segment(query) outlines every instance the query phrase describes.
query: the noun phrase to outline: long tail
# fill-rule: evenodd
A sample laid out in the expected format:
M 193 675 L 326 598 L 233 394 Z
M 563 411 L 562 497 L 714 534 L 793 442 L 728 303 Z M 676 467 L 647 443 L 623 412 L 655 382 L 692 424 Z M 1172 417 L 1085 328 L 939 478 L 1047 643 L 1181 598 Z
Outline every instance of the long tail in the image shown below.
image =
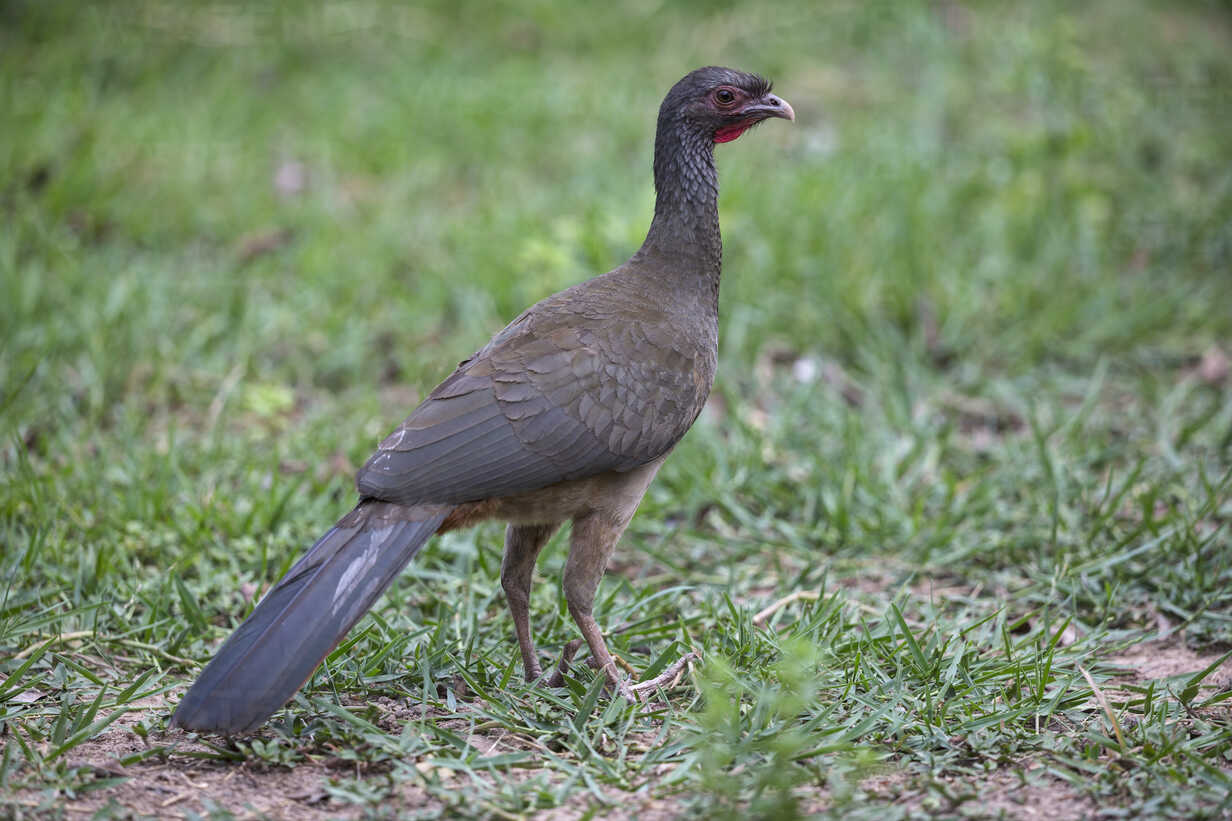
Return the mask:
M 365 499 L 316 542 L 311 548 L 265 596 L 251 614 L 224 643 L 179 704 L 170 724 L 186 729 L 230 734 L 253 730 L 287 702 L 444 521 L 448 510 L 421 510 Z

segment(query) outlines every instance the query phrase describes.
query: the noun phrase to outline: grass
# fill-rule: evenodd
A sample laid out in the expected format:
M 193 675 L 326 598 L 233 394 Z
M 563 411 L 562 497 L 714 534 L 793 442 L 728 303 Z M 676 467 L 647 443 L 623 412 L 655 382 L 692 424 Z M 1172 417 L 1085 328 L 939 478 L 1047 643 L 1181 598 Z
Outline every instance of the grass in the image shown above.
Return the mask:
M 1014 816 L 1027 804 L 1094 816 L 1219 817 L 1232 810 L 1232 683 L 1220 661 L 1232 645 L 1232 141 L 1232 16 L 1221 2 L 953 3 L 612 4 L 601 10 L 545 2 L 494 11 L 456 4 L 190 5 L 13 2 L 0 7 L 0 210 L 0 568 L 0 804 L 9 815 L 58 816 L 83 807 L 102 817 L 183 810 L 123 802 L 149 769 L 253 774 L 259 784 L 311 771 L 327 797 L 302 813 L 513 817 L 561 806 L 569 816 L 651 807 L 698 817 Z M 524 687 L 498 581 L 499 527 L 437 539 L 288 707 L 254 738 L 203 743 L 164 731 L 173 701 L 266 584 L 352 503 L 352 470 L 423 393 L 527 303 L 624 260 L 649 222 L 652 115 L 664 90 L 689 68 L 714 61 L 766 72 L 800 115 L 794 126 L 773 123 L 720 151 L 725 248 L 721 372 L 714 402 L 653 485 L 601 589 L 598 612 L 621 656 L 652 674 L 694 647 L 705 661 L 643 714 L 607 698 L 588 670 L 560 691 Z M 558 586 L 565 544 L 558 536 L 541 561 L 532 620 L 544 652 L 575 637 Z M 1186 652 L 1194 662 L 1174 676 L 1123 659 Z M 260 802 L 218 795 L 195 810 L 221 819 Z M 120 744 L 119 771 L 98 764 L 103 742 Z M 795 591 L 806 594 L 755 624 L 756 612 Z

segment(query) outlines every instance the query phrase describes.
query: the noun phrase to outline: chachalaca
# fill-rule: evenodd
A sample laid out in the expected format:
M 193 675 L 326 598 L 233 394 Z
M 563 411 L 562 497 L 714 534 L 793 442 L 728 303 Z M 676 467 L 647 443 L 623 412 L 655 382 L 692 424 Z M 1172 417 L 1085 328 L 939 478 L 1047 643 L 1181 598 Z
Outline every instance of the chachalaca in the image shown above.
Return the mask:
M 178 705 L 172 723 L 184 729 L 234 734 L 255 729 L 288 700 L 431 536 L 492 518 L 508 521 L 501 576 L 529 682 L 542 676 L 529 625 L 529 598 L 536 556 L 563 521 L 572 520 L 571 543 L 562 581 L 567 605 L 598 666 L 621 694 L 629 696 L 592 612 L 596 590 L 615 546 L 660 465 L 701 413 L 716 371 L 721 250 L 714 148 L 768 117 L 794 119 L 793 109 L 761 77 L 725 68 L 706 66 L 687 75 L 670 89 L 659 110 L 654 152 L 655 212 L 642 247 L 622 266 L 549 297 L 527 310 L 454 371 L 382 443 L 357 475 L 360 501 L 294 565 L 222 646 Z

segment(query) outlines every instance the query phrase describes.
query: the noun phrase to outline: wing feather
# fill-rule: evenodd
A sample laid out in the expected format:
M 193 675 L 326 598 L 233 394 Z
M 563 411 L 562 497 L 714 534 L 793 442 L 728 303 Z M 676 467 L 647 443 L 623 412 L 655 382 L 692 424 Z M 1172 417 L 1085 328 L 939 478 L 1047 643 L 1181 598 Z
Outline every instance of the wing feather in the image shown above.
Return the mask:
M 401 504 L 454 504 L 535 490 L 555 483 L 611 471 L 626 471 L 659 457 L 672 448 L 695 419 L 709 390 L 715 364 L 692 352 L 677 336 L 660 328 L 650 332 L 628 316 L 609 316 L 575 310 L 577 302 L 532 308 L 512 323 L 438 386 L 410 416 L 384 440 L 359 473 L 356 484 L 363 495 Z M 651 317 L 648 325 L 665 325 Z

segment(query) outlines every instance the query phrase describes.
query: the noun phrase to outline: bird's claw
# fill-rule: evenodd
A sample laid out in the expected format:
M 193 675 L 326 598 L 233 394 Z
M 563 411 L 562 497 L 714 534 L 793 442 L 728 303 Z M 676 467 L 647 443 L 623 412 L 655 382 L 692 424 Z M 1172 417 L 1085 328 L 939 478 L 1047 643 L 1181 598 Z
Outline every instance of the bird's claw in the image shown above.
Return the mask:
M 662 687 L 669 688 L 675 686 L 686 667 L 696 660 L 700 660 L 700 654 L 695 651 L 690 651 L 682 656 L 657 676 L 632 686 L 630 689 L 641 698 L 641 694 Z
M 629 682 L 627 679 L 617 676 L 608 675 L 608 681 L 618 695 L 628 703 L 633 704 L 642 704 L 643 698 Z
M 603 669 L 608 684 L 613 692 L 632 704 L 644 703 L 647 693 L 661 687 L 670 688 L 677 684 L 686 668 L 701 657 L 699 652 L 691 651 L 686 653 L 653 678 L 635 684 L 620 674 L 617 668 L 618 662 L 635 677 L 636 673 L 630 665 L 618 656 L 614 656 Z M 575 639 L 565 646 L 559 663 L 545 683 L 550 687 L 562 687 L 574 656 L 583 644 L 583 640 Z M 589 666 L 598 670 L 601 666 L 596 658 L 587 659 Z M 544 674 L 536 671 L 534 682 L 544 682 Z

